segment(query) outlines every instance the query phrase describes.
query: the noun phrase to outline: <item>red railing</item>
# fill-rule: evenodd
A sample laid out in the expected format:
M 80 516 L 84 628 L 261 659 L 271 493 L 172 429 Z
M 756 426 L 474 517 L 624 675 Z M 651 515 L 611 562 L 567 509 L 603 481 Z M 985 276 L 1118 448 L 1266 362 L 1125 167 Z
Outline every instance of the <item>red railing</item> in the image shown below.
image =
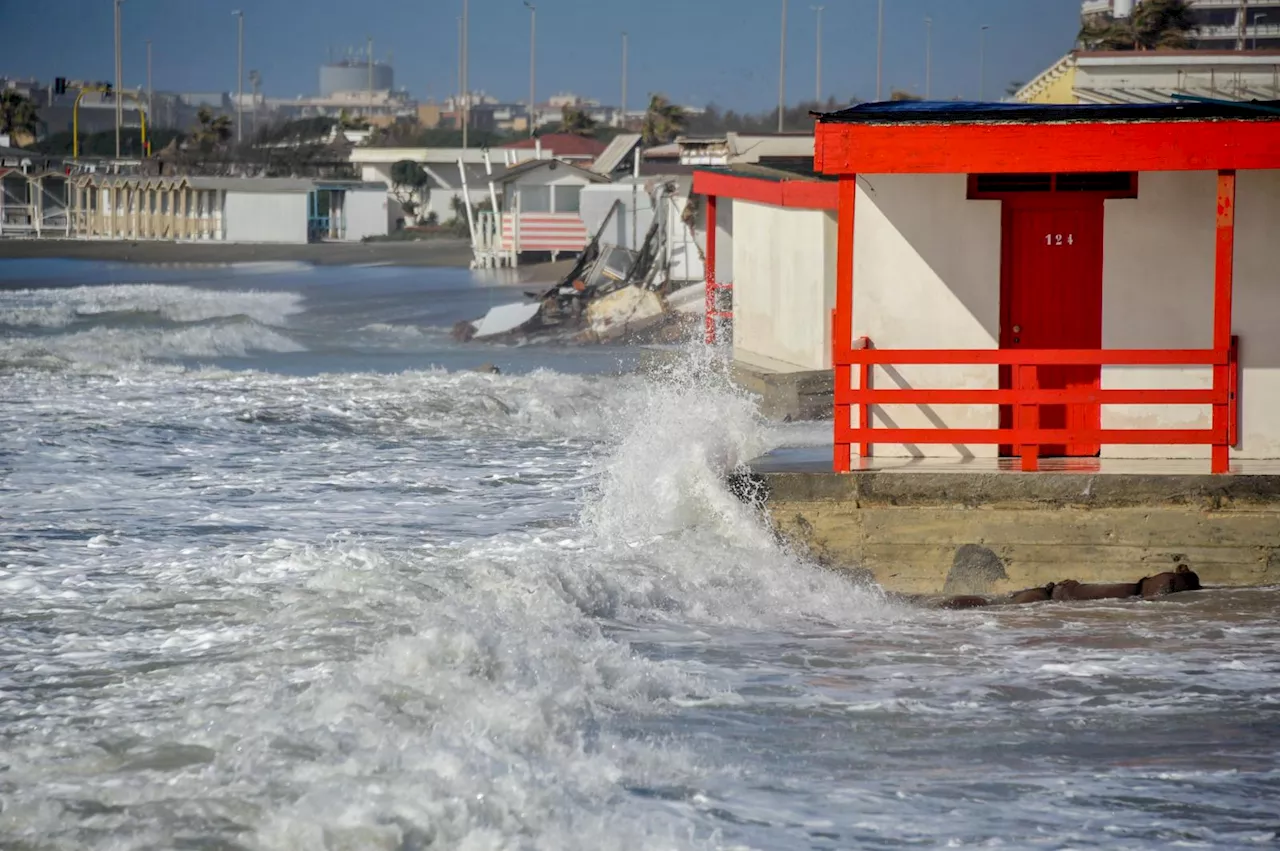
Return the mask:
M 719 331 L 719 319 L 733 319 L 733 311 L 721 309 L 720 302 L 720 293 L 725 292 L 732 293 L 733 284 L 716 282 L 709 274 L 706 280 L 705 324 L 706 338 L 706 344 L 711 345 L 717 344 Z
M 1125 444 L 1132 445 L 1206 445 L 1214 447 L 1212 472 L 1228 473 L 1228 448 L 1238 443 L 1238 338 L 1232 337 L 1229 348 L 1201 350 L 1050 350 L 1046 349 L 952 350 L 877 350 L 863 337 L 849 351 L 836 351 L 835 426 L 835 471 L 848 473 L 852 468 L 852 445 L 858 445 L 864 458 L 875 443 L 1004 445 L 1012 447 L 1024 471 L 1036 471 L 1042 446 Z M 1204 429 L 1040 429 L 1039 406 L 1066 404 L 1195 405 L 1213 407 L 1212 426 Z M 1041 389 L 1037 369 L 1043 366 L 1213 366 L 1212 389 Z M 1011 389 L 878 389 L 871 386 L 874 365 L 987 365 L 1008 367 L 1012 373 Z M 984 405 L 1007 406 L 1014 412 L 1012 428 L 872 428 L 869 410 L 870 405 Z M 852 387 L 853 366 L 858 368 L 860 387 Z M 857 427 L 852 427 L 852 407 L 858 407 Z

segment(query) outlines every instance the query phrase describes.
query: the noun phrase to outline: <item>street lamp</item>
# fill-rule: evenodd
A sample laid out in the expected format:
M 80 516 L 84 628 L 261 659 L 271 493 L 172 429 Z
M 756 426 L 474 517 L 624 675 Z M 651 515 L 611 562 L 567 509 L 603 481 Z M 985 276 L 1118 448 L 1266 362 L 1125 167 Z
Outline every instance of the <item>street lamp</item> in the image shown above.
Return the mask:
M 237 18 L 237 86 L 236 117 L 237 121 L 236 136 L 238 145 L 242 140 L 243 118 L 242 114 L 243 88 L 243 38 L 244 14 L 242 10 L 233 10 L 231 14 Z
M 529 106 L 529 133 L 531 137 L 535 135 L 536 121 L 536 5 L 524 0 L 524 4 L 530 11 L 530 83 Z
M 822 16 L 826 6 L 816 5 L 810 8 L 816 13 L 816 64 L 815 87 L 815 102 L 821 105 L 822 99 Z
M 619 122 L 619 127 L 625 127 L 627 114 L 628 57 L 629 37 L 627 31 L 621 32 L 622 44 L 622 66 L 621 89 L 621 108 Z
M 980 94 L 979 101 L 985 102 L 985 85 L 986 81 L 985 74 L 985 54 L 986 34 L 989 29 L 989 25 L 982 25 L 980 36 Z
M 121 128 L 123 121 L 121 88 L 122 84 L 121 22 L 121 6 L 124 0 L 114 0 L 113 4 L 114 14 L 115 82 L 113 95 L 115 110 L 115 156 L 118 160 L 121 155 Z
M 933 22 L 931 17 L 925 17 L 926 33 L 926 59 L 925 82 L 925 100 L 931 100 L 932 59 L 932 26 Z
M 883 41 L 884 19 L 884 0 L 879 0 L 878 7 L 877 40 L 877 61 L 876 84 L 876 101 L 883 101 L 883 90 L 882 86 L 883 76 Z
M 779 74 L 779 90 L 777 131 L 782 134 L 784 127 L 785 93 L 785 64 L 787 17 L 787 0 L 782 0 L 781 9 L 780 63 Z
M 468 50 L 469 28 L 469 5 L 468 0 L 462 1 L 461 41 L 460 53 L 461 59 L 461 86 L 463 99 L 461 107 L 462 123 L 462 145 L 465 151 L 468 147 L 469 119 L 469 103 L 470 99 L 469 86 L 469 61 Z
M 1268 17 L 1267 13 L 1255 13 L 1253 17 L 1253 27 L 1254 31 L 1253 48 L 1256 52 L 1258 48 L 1258 23 L 1259 21 Z

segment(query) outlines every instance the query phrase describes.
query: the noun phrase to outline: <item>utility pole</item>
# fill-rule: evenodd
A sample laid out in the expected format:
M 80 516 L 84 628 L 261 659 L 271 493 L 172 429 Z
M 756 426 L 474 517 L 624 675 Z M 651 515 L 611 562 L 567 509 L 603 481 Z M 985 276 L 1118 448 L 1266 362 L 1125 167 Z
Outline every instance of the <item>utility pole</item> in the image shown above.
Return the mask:
M 628 34 L 625 30 L 621 35 L 622 39 L 622 65 L 621 88 L 621 101 L 619 126 L 625 129 L 627 112 L 628 78 L 628 56 L 629 38 Z
M 536 129 L 536 6 L 526 0 L 524 0 L 524 4 L 530 11 L 530 84 L 529 107 L 529 136 L 534 137 Z
M 121 42 L 121 6 L 124 0 L 114 0 L 114 37 L 115 59 L 115 82 L 113 94 L 115 110 L 115 156 L 118 160 L 121 155 L 121 128 L 123 120 L 122 101 L 122 65 Z
M 884 19 L 884 0 L 878 1 L 877 46 L 876 98 L 876 101 L 883 101 L 883 41 Z
M 461 107 L 462 113 L 462 145 L 465 151 L 468 147 L 469 119 L 470 106 L 468 54 L 469 22 L 469 0 L 463 0 L 461 57 L 462 63 L 461 70 L 463 102 Z
M 147 76 L 147 121 L 154 126 L 152 74 L 152 40 L 146 39 L 146 46 Z
M 367 35 L 367 95 L 368 113 L 365 120 L 372 119 L 374 96 L 374 69 L 373 46 L 373 38 Z
M 1248 24 L 1248 0 L 1240 0 L 1240 6 L 1237 18 L 1238 37 L 1237 40 L 1237 50 L 1242 51 L 1246 50 L 1247 46 Z
M 985 102 L 986 97 L 985 92 L 986 79 L 985 72 L 985 53 L 986 35 L 990 25 L 982 25 L 980 33 L 980 86 L 979 101 Z
M 820 105 L 822 101 L 822 16 L 825 6 L 817 5 L 811 7 L 816 15 L 816 63 L 815 86 L 815 102 Z
M 779 75 L 778 128 L 779 133 L 784 132 L 785 91 L 786 93 L 785 73 L 786 38 L 787 22 L 787 0 L 782 0 L 781 13 L 780 62 Z
M 244 14 L 242 10 L 234 10 L 231 14 L 237 18 L 237 89 L 236 112 L 236 132 L 237 144 L 242 143 L 243 119 L 243 40 Z
M 932 17 L 925 17 L 926 31 L 926 61 L 925 84 L 925 99 L 930 100 L 931 96 L 932 60 Z

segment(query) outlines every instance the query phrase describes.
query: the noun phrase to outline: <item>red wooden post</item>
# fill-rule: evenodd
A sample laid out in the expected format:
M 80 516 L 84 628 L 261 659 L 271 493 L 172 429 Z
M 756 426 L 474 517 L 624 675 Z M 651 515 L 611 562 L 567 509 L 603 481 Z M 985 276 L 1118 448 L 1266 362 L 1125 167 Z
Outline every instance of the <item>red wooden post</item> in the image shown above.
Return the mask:
M 1214 331 L 1213 347 L 1217 353 L 1228 352 L 1232 341 L 1232 306 L 1235 217 L 1236 175 L 1235 170 L 1220 170 L 1218 177 L 1213 327 Z M 1226 397 L 1229 390 L 1231 368 L 1228 363 L 1213 366 L 1213 387 L 1223 401 L 1213 406 L 1212 426 L 1215 437 L 1212 452 L 1211 471 L 1216 474 L 1228 473 L 1230 468 L 1229 419 L 1230 412 Z
M 1014 367 L 1016 374 L 1016 382 L 1021 394 L 1038 391 L 1038 366 L 1022 364 Z M 1039 404 L 1023 404 L 1019 406 L 1020 413 L 1016 427 L 1021 431 L 1038 430 L 1040 426 Z M 1034 472 L 1038 470 L 1039 444 L 1034 442 L 1022 442 L 1019 447 L 1021 459 L 1021 469 L 1025 472 Z
M 705 284 L 705 343 L 711 346 L 717 342 L 717 317 L 718 303 L 716 277 L 717 198 L 717 197 L 713 195 L 707 195 L 706 229 Z
M 1239 447 L 1239 338 L 1233 335 L 1229 354 L 1228 417 L 1228 444 L 1235 449 Z
M 852 342 L 854 227 L 854 219 L 856 200 L 856 175 L 841 175 L 839 180 L 837 206 L 837 246 L 835 302 L 832 333 L 834 380 L 837 393 L 852 387 Z M 834 449 L 833 468 L 836 473 L 849 473 L 852 468 L 849 432 L 851 428 L 851 405 L 836 403 L 834 410 Z

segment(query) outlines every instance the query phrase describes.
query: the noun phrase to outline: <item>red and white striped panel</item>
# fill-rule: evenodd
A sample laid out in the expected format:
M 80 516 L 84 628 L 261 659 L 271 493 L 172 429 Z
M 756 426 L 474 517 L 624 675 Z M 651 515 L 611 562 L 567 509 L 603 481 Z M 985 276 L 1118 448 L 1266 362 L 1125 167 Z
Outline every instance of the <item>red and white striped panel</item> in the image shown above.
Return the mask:
M 533 251 L 569 251 L 578 252 L 584 249 L 588 241 L 586 226 L 576 214 L 521 214 L 519 218 L 519 248 L 520 252 Z M 511 250 L 513 242 L 512 216 L 505 213 L 502 217 L 502 250 Z

